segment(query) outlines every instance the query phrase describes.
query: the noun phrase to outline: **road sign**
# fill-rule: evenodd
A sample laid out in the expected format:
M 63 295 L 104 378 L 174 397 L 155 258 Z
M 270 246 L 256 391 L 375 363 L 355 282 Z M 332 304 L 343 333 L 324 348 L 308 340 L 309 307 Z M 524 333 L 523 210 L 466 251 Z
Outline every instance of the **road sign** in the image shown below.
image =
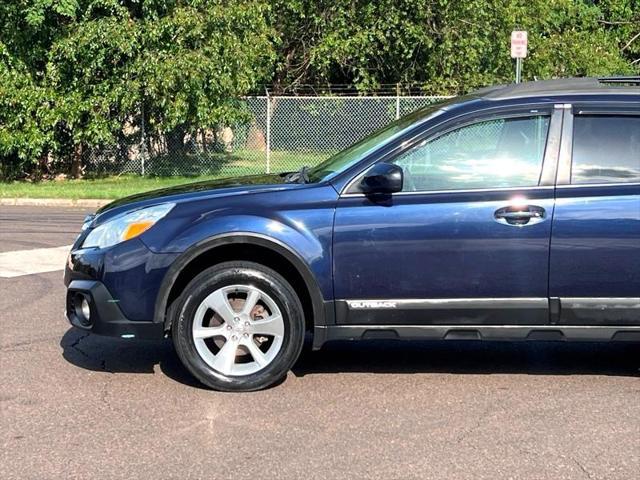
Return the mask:
M 513 31 L 511 34 L 511 58 L 526 58 L 527 55 L 528 37 L 527 31 Z

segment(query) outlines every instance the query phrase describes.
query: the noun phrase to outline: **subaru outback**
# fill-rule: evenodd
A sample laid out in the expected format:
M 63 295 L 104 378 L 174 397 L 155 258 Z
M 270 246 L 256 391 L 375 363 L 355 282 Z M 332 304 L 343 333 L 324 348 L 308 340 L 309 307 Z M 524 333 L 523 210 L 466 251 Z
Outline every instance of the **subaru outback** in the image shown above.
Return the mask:
M 133 340 L 171 337 L 180 360 L 193 375 L 209 388 L 227 391 L 250 391 L 273 385 L 294 366 L 309 332 L 316 350 L 327 341 L 369 339 L 604 341 L 640 341 L 640 78 L 612 77 L 553 80 L 487 88 L 410 114 L 320 164 L 294 172 L 200 182 L 133 196 L 115 201 L 87 218 L 70 254 L 65 272 L 67 318 L 77 329 Z

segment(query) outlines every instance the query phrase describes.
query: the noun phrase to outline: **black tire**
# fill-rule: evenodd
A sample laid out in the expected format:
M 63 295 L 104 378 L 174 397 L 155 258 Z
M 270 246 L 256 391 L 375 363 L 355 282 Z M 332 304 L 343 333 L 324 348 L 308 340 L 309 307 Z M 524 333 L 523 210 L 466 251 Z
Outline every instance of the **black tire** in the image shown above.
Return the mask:
M 203 271 L 188 284 L 176 302 L 172 324 L 172 339 L 179 358 L 186 368 L 203 384 L 217 391 L 255 391 L 271 386 L 283 379 L 299 357 L 304 342 L 305 324 L 302 304 L 291 286 L 278 272 L 257 263 L 245 261 L 232 261 L 218 264 Z M 197 308 L 208 295 L 222 287 L 235 284 L 256 287 L 271 297 L 280 310 L 284 321 L 284 335 L 280 349 L 272 361 L 261 370 L 247 375 L 237 376 L 225 375 L 212 368 L 198 353 L 191 333 Z

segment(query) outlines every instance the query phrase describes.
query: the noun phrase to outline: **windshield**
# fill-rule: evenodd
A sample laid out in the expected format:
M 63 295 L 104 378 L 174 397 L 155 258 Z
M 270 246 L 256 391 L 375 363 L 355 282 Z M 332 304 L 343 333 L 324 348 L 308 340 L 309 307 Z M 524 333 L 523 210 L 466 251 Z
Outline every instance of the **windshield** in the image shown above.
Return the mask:
M 361 140 L 353 145 L 331 157 L 308 171 L 308 178 L 311 183 L 329 180 L 339 173 L 355 164 L 372 151 L 377 149 L 389 141 L 401 132 L 414 124 L 417 120 L 426 118 L 442 107 L 444 102 L 437 102 L 425 109 L 421 109 L 397 120 Z

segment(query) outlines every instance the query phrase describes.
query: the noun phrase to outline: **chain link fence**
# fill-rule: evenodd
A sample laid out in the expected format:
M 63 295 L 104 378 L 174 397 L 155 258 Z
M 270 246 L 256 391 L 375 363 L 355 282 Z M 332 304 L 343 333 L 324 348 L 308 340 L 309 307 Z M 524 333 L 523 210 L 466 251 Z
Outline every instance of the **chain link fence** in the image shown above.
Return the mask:
M 313 166 L 396 119 L 447 97 L 425 96 L 370 97 L 358 96 L 260 96 L 245 98 L 246 120 L 238 124 L 216 129 L 196 129 L 194 134 L 179 129 L 162 135 L 146 133 L 143 124 L 137 125 L 133 123 L 125 125 L 115 144 L 92 148 L 84 153 L 84 175 L 109 175 L 127 173 L 157 176 L 197 176 L 201 175 L 226 176 L 283 172 L 296 170 L 304 165 Z

